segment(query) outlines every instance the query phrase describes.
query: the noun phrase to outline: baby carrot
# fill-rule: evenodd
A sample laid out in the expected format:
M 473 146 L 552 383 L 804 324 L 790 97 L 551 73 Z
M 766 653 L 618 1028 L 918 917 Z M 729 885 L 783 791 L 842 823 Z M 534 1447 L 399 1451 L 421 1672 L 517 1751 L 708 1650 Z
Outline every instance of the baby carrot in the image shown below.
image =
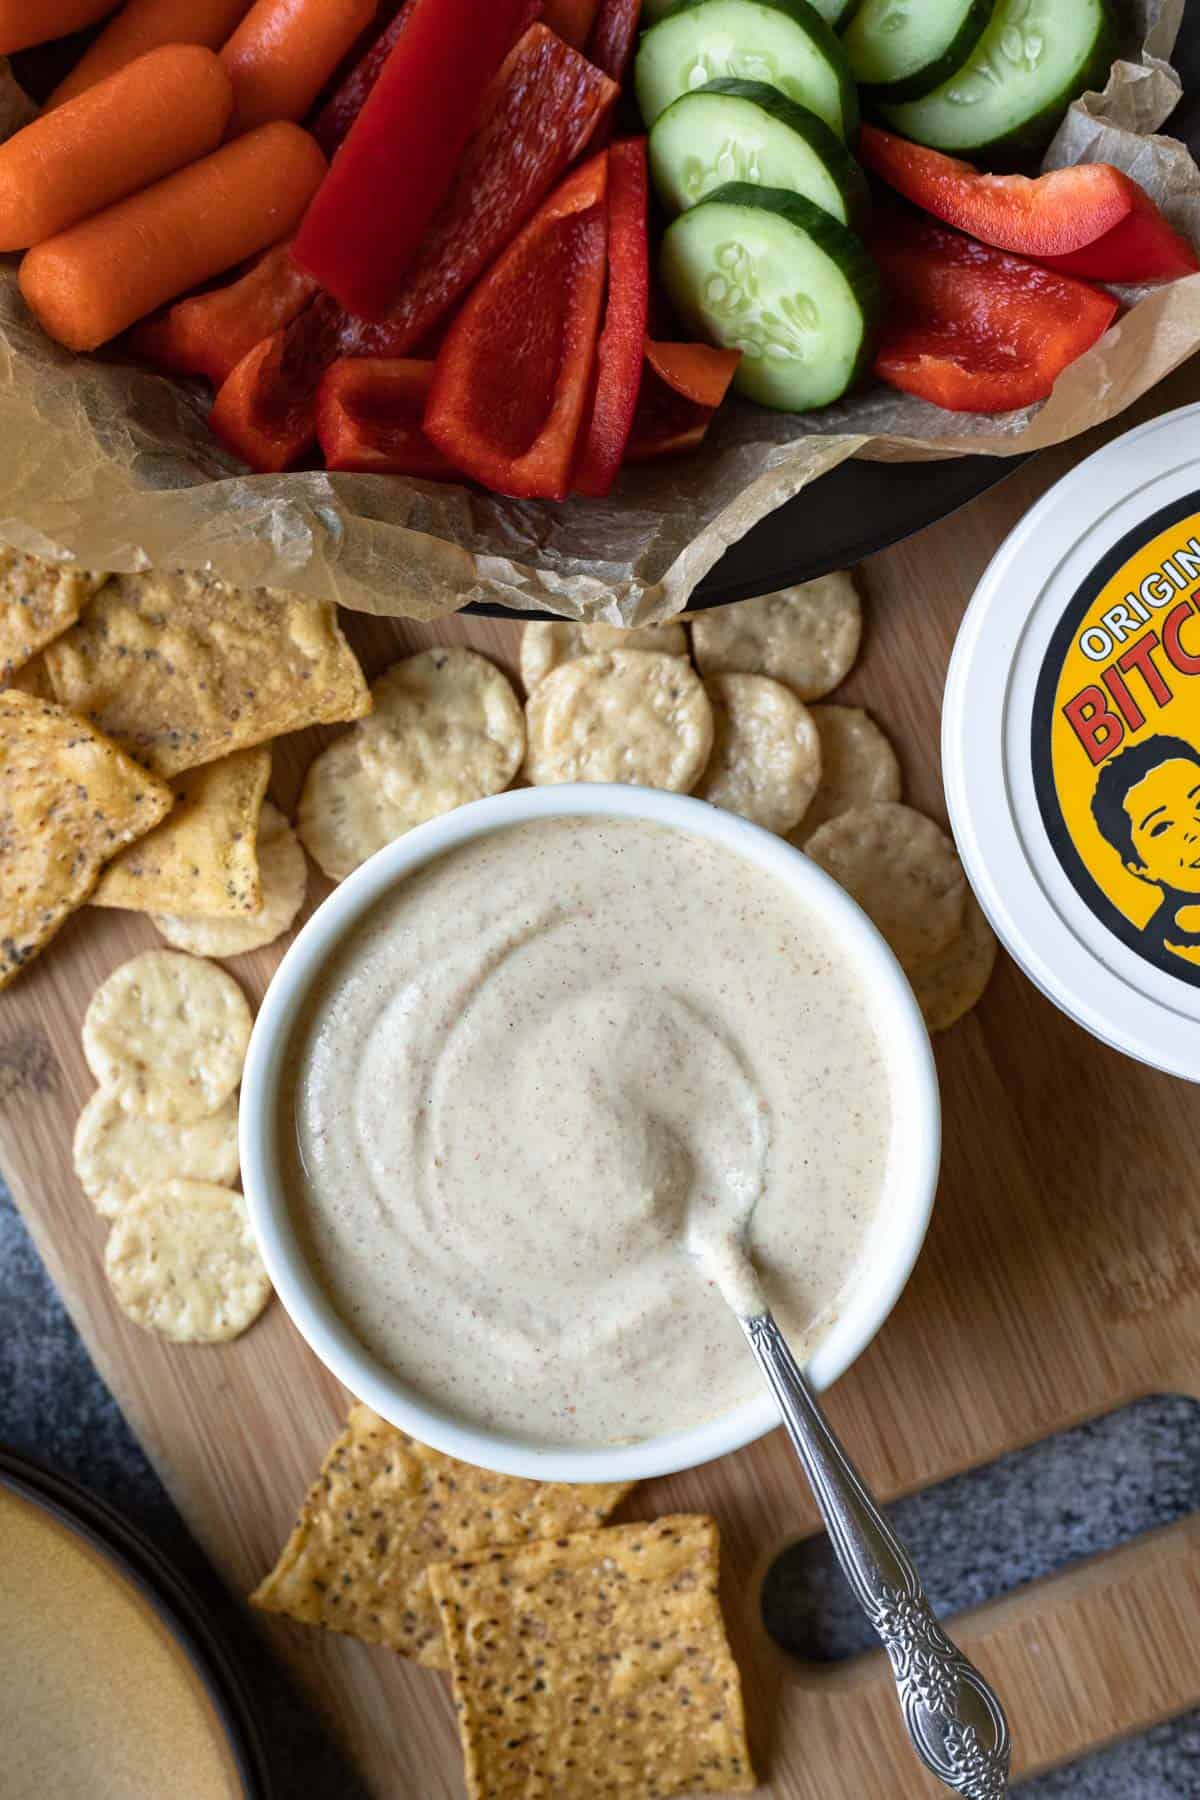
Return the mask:
M 55 108 L 148 52 L 165 44 L 197 44 L 214 51 L 221 48 L 247 11 L 252 0 L 128 0 L 48 98 L 45 110 Z
M 303 118 L 344 57 L 376 15 L 376 0 L 257 0 L 222 50 L 222 59 L 233 83 L 235 100 L 231 136 L 271 120 Z
M 311 136 L 292 123 L 278 122 L 260 128 L 30 250 L 21 263 L 18 282 L 27 304 L 48 334 L 74 351 L 92 350 L 149 312 L 259 252 L 293 231 L 325 174 L 325 161 Z
M 115 9 L 116 0 L 0 0 L 0 54 L 6 54 L 70 34 L 96 22 Z
M 149 53 L 52 113 L 43 115 L 0 145 L 0 251 L 20 250 L 50 237 L 212 151 L 221 143 L 232 108 L 232 88 L 223 66 L 212 52 L 197 46 L 173 45 Z

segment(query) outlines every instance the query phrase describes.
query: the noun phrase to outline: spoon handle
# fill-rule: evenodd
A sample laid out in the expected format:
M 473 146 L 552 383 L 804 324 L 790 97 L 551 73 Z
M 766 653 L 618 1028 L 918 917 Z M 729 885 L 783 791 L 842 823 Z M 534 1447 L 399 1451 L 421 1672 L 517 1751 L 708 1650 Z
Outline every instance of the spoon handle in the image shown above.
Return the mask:
M 788 1436 L 810 1482 L 841 1569 L 888 1653 L 907 1730 L 919 1758 L 947 1787 L 970 1800 L 998 1800 L 1007 1793 L 1011 1742 L 1004 1712 L 990 1685 L 941 1630 L 909 1555 L 870 1496 L 825 1417 L 771 1313 L 740 1318 L 742 1328 L 777 1401 Z

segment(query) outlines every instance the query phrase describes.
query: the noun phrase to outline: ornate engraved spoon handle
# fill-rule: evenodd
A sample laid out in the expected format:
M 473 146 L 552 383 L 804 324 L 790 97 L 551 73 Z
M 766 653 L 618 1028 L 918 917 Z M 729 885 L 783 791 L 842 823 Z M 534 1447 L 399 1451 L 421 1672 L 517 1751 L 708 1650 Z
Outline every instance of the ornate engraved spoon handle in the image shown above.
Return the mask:
M 997 1800 L 1007 1793 L 1011 1745 L 1008 1726 L 998 1698 L 982 1676 L 945 1635 L 935 1617 L 911 1559 L 876 1506 L 825 1417 L 770 1312 L 739 1320 L 778 1404 L 789 1438 L 810 1482 L 843 1573 L 888 1653 L 906 1726 L 918 1757 L 947 1787 L 970 1800 Z

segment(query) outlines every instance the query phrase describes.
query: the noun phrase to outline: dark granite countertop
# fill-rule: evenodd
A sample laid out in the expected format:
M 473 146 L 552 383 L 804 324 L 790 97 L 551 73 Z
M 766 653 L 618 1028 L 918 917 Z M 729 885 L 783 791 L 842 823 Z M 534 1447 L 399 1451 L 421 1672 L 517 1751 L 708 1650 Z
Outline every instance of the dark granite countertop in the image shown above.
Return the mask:
M 948 1614 L 1200 1509 L 1200 1405 L 1168 1395 L 1150 1400 L 892 1507 L 892 1517 L 913 1550 L 938 1608 Z M 87 1356 L 6 1193 L 0 1192 L 0 1443 L 55 1467 L 110 1503 L 160 1547 L 213 1605 L 245 1669 L 247 1685 L 267 1728 L 279 1800 L 359 1800 L 362 1788 L 282 1672 L 271 1664 L 195 1545 Z M 1200 1793 L 1200 1715 L 1192 1715 L 1021 1787 L 1028 1800 L 1195 1800 Z M 808 1656 L 845 1656 L 863 1647 L 859 1622 L 820 1543 L 777 1566 L 765 1592 L 765 1610 L 774 1635 Z

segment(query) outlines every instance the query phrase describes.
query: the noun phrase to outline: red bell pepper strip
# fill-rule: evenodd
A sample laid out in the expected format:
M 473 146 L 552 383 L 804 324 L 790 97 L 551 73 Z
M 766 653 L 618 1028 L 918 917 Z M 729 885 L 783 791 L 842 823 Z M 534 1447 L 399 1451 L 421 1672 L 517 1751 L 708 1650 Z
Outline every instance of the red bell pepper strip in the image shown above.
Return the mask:
M 347 73 L 319 109 L 311 122 L 310 129 L 328 158 L 340 147 L 375 85 L 391 52 L 398 40 L 413 0 L 405 0 L 397 7 L 394 0 L 386 0 L 376 23 L 374 40 L 362 49 Z
M 506 56 L 519 20 L 525 16 L 526 0 L 413 0 L 396 44 L 302 222 L 292 251 L 298 264 L 349 311 L 367 319 L 381 319 L 395 297 L 426 230 L 448 188 L 487 87 Z
M 257 258 L 240 278 L 229 284 L 179 301 L 139 324 L 130 335 L 130 346 L 145 359 L 174 374 L 203 376 L 219 388 L 243 356 L 268 336 L 292 323 L 310 305 L 319 291 L 316 282 L 293 265 L 289 243 L 280 243 Z
M 545 25 L 574 48 L 582 50 L 587 42 L 598 10 L 599 0 L 545 0 L 541 15 Z
M 343 345 L 346 354 L 374 354 L 394 358 L 411 354 L 520 230 L 589 141 L 616 99 L 617 86 L 541 24 L 533 26 L 512 49 L 486 97 L 476 127 L 461 159 L 450 189 L 385 320 L 376 326 L 348 320 Z
M 590 392 L 605 281 L 607 154 L 602 152 L 566 178 L 470 295 L 439 352 L 425 422 L 426 434 L 458 469 L 494 491 L 523 497 L 566 498 L 580 427 Z
M 889 301 L 874 370 L 888 384 L 954 411 L 1002 412 L 1047 398 L 1061 372 L 1101 338 L 1117 311 L 1116 299 L 1080 281 L 974 241 L 929 220 L 893 213 L 878 216 L 869 243 L 881 271 Z
M 430 478 L 452 477 L 457 473 L 424 434 L 422 422 L 434 371 L 433 361 L 365 359 L 343 359 L 333 364 L 322 378 L 316 397 L 317 434 L 328 470 L 337 471 L 391 473 Z
M 1168 279 L 1200 269 L 1200 262 L 1188 242 L 1171 228 L 1141 187 L 1119 169 L 1105 163 L 1082 163 L 1036 176 L 983 174 L 972 165 L 865 124 L 861 128 L 856 152 L 865 166 L 924 211 L 987 244 L 1023 255 L 1064 272 L 1100 280 L 1139 283 Z
M 722 403 L 743 354 L 737 350 L 720 349 L 703 343 L 666 342 L 647 338 L 645 345 L 645 360 L 657 376 L 677 393 L 699 405 L 713 410 Z
M 608 175 L 608 292 L 603 326 L 598 344 L 595 395 L 572 486 L 581 494 L 606 496 L 617 477 L 633 422 L 642 375 L 649 297 L 649 263 L 647 233 L 648 175 L 645 137 L 621 141 L 610 148 Z
M 348 62 L 348 70 L 315 115 L 309 128 L 330 160 L 346 137 L 375 85 L 391 52 L 398 40 L 413 0 L 381 0 L 380 9 L 373 29 Z M 542 0 L 527 0 L 513 37 L 515 41 L 542 13 Z
M 1042 264 L 1061 273 L 1108 282 L 1137 285 L 1168 281 L 1200 271 L 1200 259 L 1188 239 L 1172 228 L 1152 200 L 1138 187 L 1131 212 L 1100 238 L 1070 253 L 1038 257 Z
M 310 452 L 316 441 L 315 394 L 321 371 L 337 356 L 338 308 L 323 295 L 286 330 L 277 331 L 250 350 L 233 369 L 217 393 L 208 421 L 213 433 L 257 472 L 277 472 L 290 468 Z
M 673 388 L 647 363 L 642 381 L 636 413 L 625 456 L 626 464 L 639 463 L 685 453 L 701 444 L 715 413 L 715 407 L 698 404 Z
M 599 11 L 588 43 L 587 54 L 592 62 L 619 84 L 624 79 L 630 60 L 637 31 L 641 9 L 641 0 L 600 0 Z

